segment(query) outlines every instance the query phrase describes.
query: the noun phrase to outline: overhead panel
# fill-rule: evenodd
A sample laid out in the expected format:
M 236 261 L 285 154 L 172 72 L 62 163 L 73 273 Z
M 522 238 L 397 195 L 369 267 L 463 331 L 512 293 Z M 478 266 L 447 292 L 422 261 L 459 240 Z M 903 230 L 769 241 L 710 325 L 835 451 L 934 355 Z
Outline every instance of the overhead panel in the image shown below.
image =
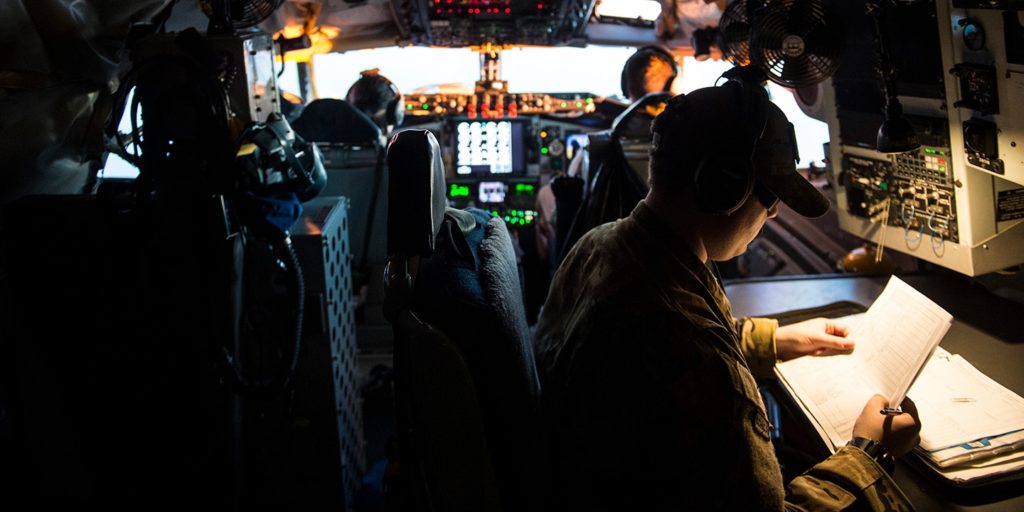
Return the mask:
M 551 45 L 582 44 L 584 30 L 593 8 L 594 0 L 394 0 L 396 18 L 402 26 L 400 32 L 407 35 L 414 44 L 448 47 L 459 47 L 497 45 Z

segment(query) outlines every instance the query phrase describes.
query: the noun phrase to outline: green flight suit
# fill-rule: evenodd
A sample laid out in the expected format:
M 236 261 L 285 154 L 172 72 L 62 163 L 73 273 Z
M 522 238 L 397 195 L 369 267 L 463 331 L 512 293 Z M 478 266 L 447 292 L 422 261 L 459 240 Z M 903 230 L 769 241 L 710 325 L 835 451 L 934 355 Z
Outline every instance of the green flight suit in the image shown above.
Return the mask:
M 775 361 L 774 333 L 778 323 L 770 319 L 735 319 L 721 285 L 705 265 L 641 202 L 629 217 L 596 228 L 578 241 L 557 272 L 537 326 L 535 348 L 542 380 L 550 446 L 554 510 L 912 510 L 912 506 L 885 471 L 860 449 L 847 446 L 785 486 L 770 438 L 770 427 L 754 376 L 770 378 Z

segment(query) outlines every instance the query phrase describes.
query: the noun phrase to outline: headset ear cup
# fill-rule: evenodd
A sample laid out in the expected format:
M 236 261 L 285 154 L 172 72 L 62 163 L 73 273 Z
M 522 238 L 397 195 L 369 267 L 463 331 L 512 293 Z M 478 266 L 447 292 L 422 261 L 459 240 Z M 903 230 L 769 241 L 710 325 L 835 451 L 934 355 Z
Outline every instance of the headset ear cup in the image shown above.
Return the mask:
M 386 110 L 387 119 L 386 120 L 388 125 L 395 127 L 399 126 L 404 119 L 403 98 L 402 94 L 396 94 L 394 98 L 390 101 Z
M 754 183 L 754 170 L 750 161 L 742 156 L 726 153 L 727 148 L 723 148 L 699 162 L 694 174 L 694 202 L 702 212 L 717 215 L 729 215 L 741 207 L 752 192 Z

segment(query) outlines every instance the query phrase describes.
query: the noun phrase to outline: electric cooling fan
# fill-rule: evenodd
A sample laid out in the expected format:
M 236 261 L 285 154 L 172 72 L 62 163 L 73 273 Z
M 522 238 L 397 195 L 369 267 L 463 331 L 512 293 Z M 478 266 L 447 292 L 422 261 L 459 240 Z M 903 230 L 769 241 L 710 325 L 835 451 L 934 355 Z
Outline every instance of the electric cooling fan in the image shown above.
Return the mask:
M 266 19 L 279 7 L 283 4 L 284 0 L 227 0 L 225 17 L 230 20 L 231 29 L 240 30 L 255 26 Z M 217 8 L 225 4 L 225 0 L 198 0 L 202 10 L 212 21 L 217 16 Z
M 754 12 L 763 3 L 758 0 L 735 0 L 729 4 L 719 20 L 718 29 L 718 45 L 727 60 L 739 66 L 744 66 L 750 64 L 750 37 L 752 21 L 755 17 Z
M 825 0 L 772 0 L 764 3 L 764 9 L 759 9 L 750 31 L 749 52 L 751 63 L 762 69 L 770 80 L 787 87 L 798 88 L 810 86 L 823 81 L 832 75 L 837 68 L 842 39 L 841 27 L 834 14 L 828 9 Z

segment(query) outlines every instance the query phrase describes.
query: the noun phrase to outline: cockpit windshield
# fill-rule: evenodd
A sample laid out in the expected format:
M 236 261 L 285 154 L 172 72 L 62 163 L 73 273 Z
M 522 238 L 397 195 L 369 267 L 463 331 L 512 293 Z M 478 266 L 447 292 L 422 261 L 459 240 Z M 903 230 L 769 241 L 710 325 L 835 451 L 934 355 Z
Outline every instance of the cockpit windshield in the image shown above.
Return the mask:
M 358 79 L 362 70 L 377 68 L 395 84 L 408 100 L 417 94 L 471 94 L 479 75 L 479 52 L 466 48 L 388 47 L 317 55 L 313 60 L 315 72 L 313 82 L 316 96 L 323 98 L 343 98 L 349 86 Z M 602 46 L 592 45 L 584 48 L 570 47 L 519 47 L 501 51 L 501 78 L 508 83 L 508 93 L 583 93 L 627 103 L 622 94 L 620 72 L 627 59 L 636 51 L 635 47 Z M 828 125 L 804 114 L 789 91 L 773 83 L 768 87 L 774 101 L 794 124 L 799 144 L 800 166 L 821 165 L 824 158 L 823 144 L 828 140 Z M 730 62 L 710 60 L 699 62 L 690 56 L 683 58 L 682 72 L 673 87 L 673 93 L 687 93 L 696 89 L 713 85 L 720 75 L 732 66 Z M 294 62 L 287 62 L 279 81 L 283 90 L 297 93 L 299 89 Z

